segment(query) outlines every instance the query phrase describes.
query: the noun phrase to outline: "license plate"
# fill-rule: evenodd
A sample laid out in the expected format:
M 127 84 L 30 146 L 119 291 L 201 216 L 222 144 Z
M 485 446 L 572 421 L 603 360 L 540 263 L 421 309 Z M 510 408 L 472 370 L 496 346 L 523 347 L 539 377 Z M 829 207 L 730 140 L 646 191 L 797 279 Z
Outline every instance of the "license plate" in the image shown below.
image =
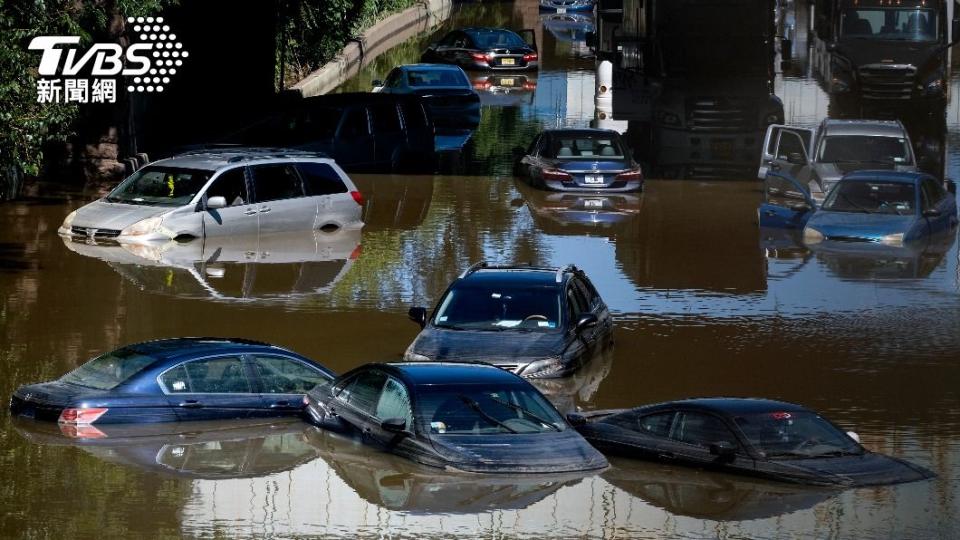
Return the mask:
M 504 78 L 506 79 L 501 79 L 500 82 L 501 86 L 513 86 L 515 82 L 513 78 Z
M 585 175 L 584 180 L 585 184 L 604 184 L 603 175 Z
M 501 65 L 515 65 L 515 61 L 516 62 L 514 58 L 504 58 L 502 59 L 501 60 Z
M 726 139 L 711 140 L 711 151 L 714 159 L 731 159 L 734 157 L 735 149 L 734 141 Z
M 556 13 L 561 14 L 565 14 L 567 10 L 565 9 L 567 8 L 556 8 Z
M 588 199 L 584 201 L 584 206 L 587 208 L 602 208 L 604 201 L 596 199 Z

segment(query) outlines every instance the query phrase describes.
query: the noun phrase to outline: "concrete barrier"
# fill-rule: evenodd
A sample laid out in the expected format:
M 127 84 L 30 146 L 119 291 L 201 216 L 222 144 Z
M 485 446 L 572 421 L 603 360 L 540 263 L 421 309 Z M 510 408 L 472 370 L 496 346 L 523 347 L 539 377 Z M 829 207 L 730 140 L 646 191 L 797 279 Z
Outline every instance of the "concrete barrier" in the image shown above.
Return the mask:
M 452 9 L 452 0 L 424 0 L 414 6 L 385 18 L 362 33 L 358 40 L 348 43 L 337 57 L 289 88 L 303 97 L 308 97 L 324 94 L 332 90 L 357 73 L 382 53 L 418 34 L 429 30 L 449 17 Z

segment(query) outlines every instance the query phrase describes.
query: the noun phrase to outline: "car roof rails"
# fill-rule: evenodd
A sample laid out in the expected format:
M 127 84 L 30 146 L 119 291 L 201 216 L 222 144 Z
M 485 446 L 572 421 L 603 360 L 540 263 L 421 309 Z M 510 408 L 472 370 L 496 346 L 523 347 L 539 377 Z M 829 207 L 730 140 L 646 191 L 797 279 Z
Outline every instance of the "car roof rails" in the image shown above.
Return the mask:
M 489 265 L 487 261 L 479 261 L 468 268 L 460 275 L 458 279 L 462 279 L 479 270 L 483 268 L 487 268 Z
M 326 158 L 330 156 L 322 152 L 278 147 L 252 147 L 239 145 L 219 144 L 201 146 L 175 154 L 172 158 L 203 155 L 217 155 L 238 154 L 224 160 L 230 163 L 246 160 L 295 157 L 317 157 Z
M 556 283 L 562 283 L 564 273 L 568 272 L 577 273 L 581 271 L 573 264 L 571 263 L 557 269 L 556 276 Z

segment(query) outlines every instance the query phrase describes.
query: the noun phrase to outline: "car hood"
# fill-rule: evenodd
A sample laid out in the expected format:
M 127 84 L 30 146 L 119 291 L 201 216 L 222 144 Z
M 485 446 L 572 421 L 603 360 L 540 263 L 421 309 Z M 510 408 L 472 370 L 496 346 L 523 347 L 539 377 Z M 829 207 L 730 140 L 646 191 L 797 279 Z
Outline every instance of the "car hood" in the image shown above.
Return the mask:
M 119 203 L 111 203 L 101 199 L 93 202 L 79 209 L 72 223 L 73 227 L 108 229 L 121 231 L 139 221 L 168 212 L 172 207 L 165 207 L 125 204 Z
M 451 330 L 428 326 L 419 335 L 411 347 L 411 352 L 427 356 L 432 360 L 482 361 L 498 365 L 507 364 L 524 364 L 531 361 L 560 355 L 563 351 L 565 340 L 562 332 L 519 331 L 515 330 L 491 331 Z
M 836 53 L 850 60 L 855 69 L 861 66 L 875 64 L 884 64 L 883 60 L 892 60 L 891 65 L 902 65 L 909 64 L 921 69 L 925 68 L 927 63 L 940 45 L 936 43 L 913 43 L 902 41 L 891 41 L 871 40 L 867 42 L 856 39 L 840 41 Z M 869 47 L 863 44 L 869 42 Z
M 849 487 L 894 484 L 933 478 L 935 474 L 926 468 L 895 458 L 870 452 L 866 452 L 860 455 L 789 460 L 778 460 L 774 462 L 788 470 L 787 475 L 792 479 L 804 481 L 814 481 L 818 479 L 825 483 L 841 485 Z
M 608 464 L 606 458 L 588 443 L 575 430 L 568 428 L 561 432 L 544 432 L 533 434 L 478 435 L 444 435 L 432 438 L 433 447 L 452 467 L 471 472 L 494 473 L 548 473 L 593 470 L 605 468 Z
M 866 241 L 878 241 L 884 236 L 897 233 L 907 233 L 917 218 L 913 216 L 902 216 L 886 214 L 876 214 L 845 212 L 834 212 L 826 210 L 822 210 L 815 213 L 807 223 L 807 227 L 813 227 L 829 238 L 839 238 L 862 239 Z
M 571 160 L 553 159 L 549 161 L 553 167 L 566 171 L 618 171 L 631 168 L 630 162 L 622 159 L 612 160 L 601 160 L 597 161 L 585 160 Z

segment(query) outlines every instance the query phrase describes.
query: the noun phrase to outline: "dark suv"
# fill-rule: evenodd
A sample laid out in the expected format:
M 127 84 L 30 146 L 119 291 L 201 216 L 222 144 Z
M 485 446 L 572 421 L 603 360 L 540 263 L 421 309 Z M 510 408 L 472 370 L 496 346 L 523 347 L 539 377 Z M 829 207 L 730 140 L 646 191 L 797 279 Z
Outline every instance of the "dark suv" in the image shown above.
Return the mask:
M 574 266 L 555 268 L 524 266 L 492 266 L 482 262 L 469 268 L 447 288 L 429 319 L 425 307 L 412 307 L 408 316 L 424 328 L 404 354 L 405 361 L 476 361 L 489 363 L 529 378 L 561 377 L 573 373 L 612 341 L 612 324 L 609 310 L 586 275 Z

